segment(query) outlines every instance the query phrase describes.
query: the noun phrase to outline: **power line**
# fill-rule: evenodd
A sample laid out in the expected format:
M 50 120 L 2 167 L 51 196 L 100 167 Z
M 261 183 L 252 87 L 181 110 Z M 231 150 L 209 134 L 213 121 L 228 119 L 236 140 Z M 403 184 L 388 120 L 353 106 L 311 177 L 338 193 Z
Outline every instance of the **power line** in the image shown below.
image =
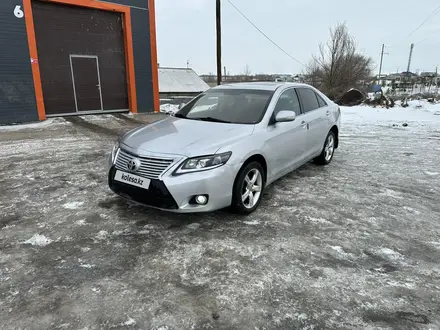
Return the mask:
M 440 32 L 440 29 L 436 31 L 429 35 L 425 38 L 415 43 L 416 44 L 420 43 L 428 39 L 432 36 Z
M 298 63 L 305 67 L 305 65 L 301 62 L 295 58 L 282 48 L 275 42 L 266 34 L 258 27 L 241 11 L 233 4 L 231 0 L 228 0 L 228 1 L 248 22 L 276 47 L 289 57 Z
M 438 6 L 422 23 L 411 32 L 408 36 L 404 38 L 401 42 L 402 43 L 408 39 L 410 37 L 418 30 L 429 20 L 438 13 L 440 12 L 440 6 Z

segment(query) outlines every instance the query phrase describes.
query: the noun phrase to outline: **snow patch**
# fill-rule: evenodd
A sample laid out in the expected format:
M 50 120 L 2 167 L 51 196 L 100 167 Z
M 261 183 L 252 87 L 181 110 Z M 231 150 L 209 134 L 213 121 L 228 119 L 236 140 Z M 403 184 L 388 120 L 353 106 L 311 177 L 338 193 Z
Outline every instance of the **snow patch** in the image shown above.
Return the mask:
M 425 175 L 426 174 L 430 176 L 436 176 L 440 174 L 440 173 L 436 172 L 433 172 L 425 171 Z
M 415 287 L 414 283 L 404 283 L 396 281 L 392 281 L 392 280 L 387 282 L 386 281 L 387 285 L 395 287 L 404 287 L 410 289 L 414 289 Z
M 179 109 L 179 105 L 173 104 L 162 104 L 160 107 L 160 112 L 168 114 L 172 114 L 176 113 Z
M 325 219 L 321 218 L 316 218 L 308 216 L 306 216 L 307 221 L 309 222 L 323 224 L 331 224 L 331 222 Z
M 403 209 L 409 212 L 416 214 L 420 214 L 420 211 L 414 209 L 408 206 L 403 206 Z
M 128 317 L 127 321 L 124 322 L 120 325 L 125 326 L 132 326 L 136 325 L 136 322 L 133 318 L 129 317 Z
M 192 230 L 196 230 L 199 229 L 201 225 L 198 223 L 193 223 L 189 224 L 185 227 Z
M 87 223 L 85 219 L 81 219 L 83 220 L 79 220 L 74 223 L 79 226 L 83 226 L 87 225 Z
M 380 195 L 390 197 L 397 199 L 401 199 L 403 198 L 400 193 L 394 190 L 390 189 L 385 189 L 385 191 L 381 192 Z
M 345 254 L 345 253 L 344 249 L 340 246 L 331 246 L 332 249 L 341 254 Z
M 105 240 L 108 236 L 108 232 L 104 230 L 100 230 L 102 231 L 99 231 L 97 235 L 94 237 L 98 240 Z
M 243 221 L 244 224 L 251 225 L 259 225 L 260 223 L 260 221 L 258 220 L 252 220 L 248 221 Z
M 37 234 L 35 234 L 29 239 L 23 242 L 23 244 L 29 244 L 35 246 L 39 246 L 41 247 L 46 246 L 53 242 L 54 241 L 50 239 L 43 235 Z
M 379 253 L 390 258 L 391 259 L 395 260 L 396 259 L 402 259 L 403 257 L 400 253 L 388 248 L 381 248 L 379 251 Z
M 92 249 L 89 247 L 81 247 L 81 251 L 84 253 L 88 252 Z
M 96 267 L 95 265 L 89 264 L 80 264 L 80 267 L 84 268 L 89 269 Z
M 52 118 L 46 120 L 42 122 L 15 125 L 5 126 L 0 126 L 0 131 L 18 131 L 28 129 L 36 129 L 45 128 L 56 124 L 61 125 L 71 125 L 71 123 L 66 121 L 62 118 Z
M 85 203 L 83 202 L 70 202 L 63 205 L 63 207 L 67 209 L 71 209 L 72 210 L 77 209 Z
M 89 269 L 96 267 L 96 266 L 92 264 L 84 263 L 82 259 L 78 259 L 79 264 L 80 262 L 80 267 L 84 268 Z

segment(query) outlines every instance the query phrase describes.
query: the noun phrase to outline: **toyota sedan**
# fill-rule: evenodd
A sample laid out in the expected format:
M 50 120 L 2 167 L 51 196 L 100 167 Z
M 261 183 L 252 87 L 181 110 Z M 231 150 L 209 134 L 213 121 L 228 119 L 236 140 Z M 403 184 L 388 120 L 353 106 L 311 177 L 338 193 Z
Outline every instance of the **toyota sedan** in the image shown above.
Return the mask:
M 181 108 L 175 115 L 145 126 L 134 129 L 120 138 L 114 146 L 109 161 L 109 186 L 117 195 L 158 209 L 183 213 L 212 211 L 228 207 L 238 213 L 249 214 L 256 210 L 261 202 L 265 188 L 276 180 L 312 160 L 319 165 L 329 165 L 338 146 L 341 115 L 339 107 L 322 93 L 309 85 L 288 83 L 240 83 L 215 87 L 199 95 Z

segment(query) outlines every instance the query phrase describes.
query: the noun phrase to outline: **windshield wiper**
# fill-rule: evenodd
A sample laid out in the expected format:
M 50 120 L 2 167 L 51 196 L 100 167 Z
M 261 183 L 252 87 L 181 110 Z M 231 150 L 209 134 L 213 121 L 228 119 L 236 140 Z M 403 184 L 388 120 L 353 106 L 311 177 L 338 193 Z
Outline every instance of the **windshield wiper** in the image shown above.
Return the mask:
M 182 118 L 188 118 L 186 116 L 182 114 L 177 113 L 173 115 L 175 116 L 173 117 Z
M 196 118 L 192 118 L 190 119 L 205 121 L 213 122 L 224 123 L 231 123 L 230 121 L 222 120 L 217 118 L 211 117 L 194 117 Z

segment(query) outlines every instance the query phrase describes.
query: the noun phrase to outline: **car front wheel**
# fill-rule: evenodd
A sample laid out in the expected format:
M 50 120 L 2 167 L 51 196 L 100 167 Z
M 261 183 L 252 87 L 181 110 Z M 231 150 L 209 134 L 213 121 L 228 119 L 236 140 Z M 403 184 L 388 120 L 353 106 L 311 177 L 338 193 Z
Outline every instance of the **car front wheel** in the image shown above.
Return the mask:
M 314 160 L 316 164 L 323 165 L 328 165 L 332 160 L 334 154 L 336 143 L 336 136 L 334 132 L 330 131 L 325 141 L 323 149 L 321 154 Z
M 235 181 L 233 189 L 232 209 L 235 213 L 244 214 L 249 214 L 255 211 L 258 207 L 261 201 L 265 184 L 264 170 L 259 162 L 251 162 L 241 169 Z

